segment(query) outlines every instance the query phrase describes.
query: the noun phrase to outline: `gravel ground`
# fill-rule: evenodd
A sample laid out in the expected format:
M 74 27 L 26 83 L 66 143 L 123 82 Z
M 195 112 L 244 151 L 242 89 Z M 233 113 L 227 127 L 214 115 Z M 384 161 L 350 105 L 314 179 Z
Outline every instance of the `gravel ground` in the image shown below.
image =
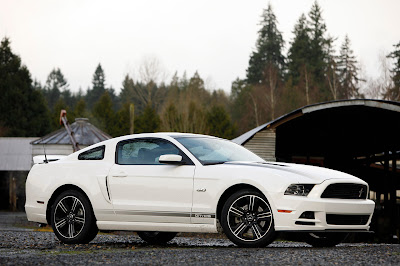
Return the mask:
M 400 244 L 341 244 L 334 248 L 313 248 L 307 244 L 295 242 L 275 242 L 266 248 L 252 249 L 239 248 L 235 246 L 227 239 L 191 237 L 177 237 L 166 246 L 155 246 L 147 245 L 135 235 L 100 234 L 88 245 L 64 245 L 55 238 L 54 234 L 49 232 L 0 231 L 0 265 L 33 265 L 37 264 L 54 265 L 120 264 L 185 264 L 220 265 L 235 264 L 308 265 L 334 265 L 338 264 L 351 265 L 400 265 Z

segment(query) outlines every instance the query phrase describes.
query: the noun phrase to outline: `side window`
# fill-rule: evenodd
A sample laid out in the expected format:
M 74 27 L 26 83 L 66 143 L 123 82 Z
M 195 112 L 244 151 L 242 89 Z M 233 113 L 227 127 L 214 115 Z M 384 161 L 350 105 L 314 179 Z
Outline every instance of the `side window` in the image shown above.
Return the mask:
M 103 145 L 89 150 L 82 153 L 78 155 L 78 160 L 101 160 L 104 158 L 105 150 L 105 146 Z
M 126 165 L 157 165 L 162 164 L 158 162 L 160 155 L 169 154 L 180 154 L 180 150 L 174 145 L 167 140 L 159 139 L 138 139 L 123 141 L 117 144 L 117 164 Z

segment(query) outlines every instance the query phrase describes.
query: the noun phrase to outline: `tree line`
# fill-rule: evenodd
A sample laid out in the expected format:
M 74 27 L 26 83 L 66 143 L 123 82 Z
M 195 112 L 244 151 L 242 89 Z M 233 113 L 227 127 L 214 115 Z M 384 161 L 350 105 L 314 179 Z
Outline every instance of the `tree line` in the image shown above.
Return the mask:
M 76 117 L 88 117 L 92 123 L 112 136 L 126 135 L 133 131 L 137 133 L 158 131 L 203 133 L 230 139 L 264 123 L 302 106 L 325 101 L 368 97 L 400 101 L 400 42 L 394 46 L 393 51 L 381 57 L 381 76 L 374 80 L 364 78 L 351 46 L 350 38 L 346 35 L 338 50 L 335 46 L 336 38 L 329 35 L 324 21 L 321 7 L 316 1 L 307 15 L 302 14 L 294 27 L 294 37 L 288 44 L 287 55 L 283 52 L 287 44 L 278 28 L 278 21 L 270 4 L 262 13 L 256 46 L 249 59 L 246 78 L 233 80 L 230 95 L 221 90 L 209 91 L 205 86 L 205 82 L 197 71 L 188 79 L 186 72 L 181 76 L 175 73 L 169 83 L 159 81 L 160 71 L 156 60 L 149 60 L 140 67 L 140 79 L 134 80 L 128 73 L 122 82 L 120 92 L 116 93 L 114 88 L 106 86 L 106 75 L 100 63 L 94 71 L 91 86 L 85 91 L 72 92 L 66 78 L 58 67 L 51 70 L 44 84 L 32 79 L 29 70 L 21 62 L 21 58 L 12 52 L 9 38 L 3 38 L 0 48 L 0 136 L 41 136 L 59 128 L 59 115 L 61 109 L 66 109 L 69 121 L 73 122 Z

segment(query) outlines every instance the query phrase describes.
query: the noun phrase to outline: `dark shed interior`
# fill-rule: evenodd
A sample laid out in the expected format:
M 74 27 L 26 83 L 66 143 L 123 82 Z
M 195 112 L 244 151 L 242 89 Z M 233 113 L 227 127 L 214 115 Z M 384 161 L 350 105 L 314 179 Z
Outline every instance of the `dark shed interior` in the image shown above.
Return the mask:
M 355 175 L 369 183 L 371 192 L 369 196 L 376 201 L 376 210 L 371 228 L 389 241 L 395 236 L 399 239 L 400 227 L 400 143 L 400 102 L 370 101 L 363 100 L 364 104 L 360 104 L 356 101 L 345 101 L 343 105 L 339 102 L 320 104 L 312 107 L 300 109 L 271 123 L 269 128 L 276 128 L 276 157 L 277 161 L 301 163 L 316 165 L 338 170 Z

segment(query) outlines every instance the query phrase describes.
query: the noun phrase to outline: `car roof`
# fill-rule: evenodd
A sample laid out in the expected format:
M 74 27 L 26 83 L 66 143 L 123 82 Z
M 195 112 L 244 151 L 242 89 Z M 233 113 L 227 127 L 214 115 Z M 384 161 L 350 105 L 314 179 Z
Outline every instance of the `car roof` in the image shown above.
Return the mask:
M 117 138 L 126 139 L 124 138 L 135 137 L 135 138 L 142 137 L 171 137 L 175 138 L 180 137 L 200 137 L 217 138 L 217 137 L 206 135 L 190 133 L 169 132 L 168 132 L 159 132 L 155 133 L 143 133 L 128 135 L 122 136 Z
M 146 138 L 159 137 L 163 138 L 168 137 L 174 138 L 185 137 L 199 137 L 210 138 L 219 139 L 218 137 L 206 135 L 190 133 L 169 132 L 158 132 L 156 133 L 143 133 L 128 135 L 126 135 L 114 138 L 98 143 L 98 145 L 117 141 L 118 142 L 124 140 L 126 140 L 132 138 Z

